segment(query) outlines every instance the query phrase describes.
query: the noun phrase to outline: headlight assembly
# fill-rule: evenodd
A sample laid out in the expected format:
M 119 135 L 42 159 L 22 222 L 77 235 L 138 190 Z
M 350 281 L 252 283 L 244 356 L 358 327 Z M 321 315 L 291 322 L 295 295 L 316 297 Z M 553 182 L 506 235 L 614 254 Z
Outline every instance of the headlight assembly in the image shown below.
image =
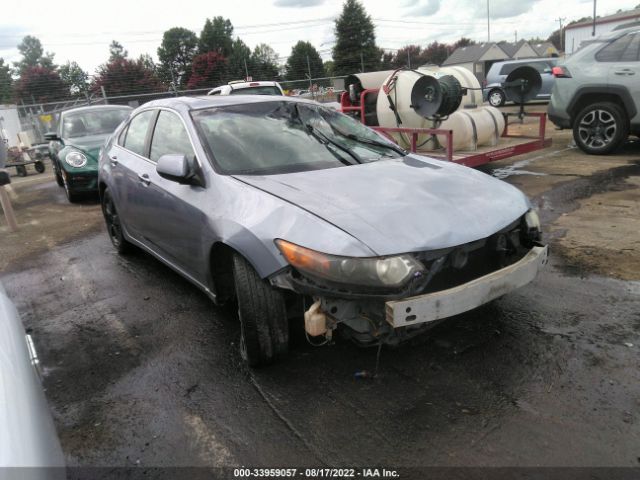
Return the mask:
M 394 288 L 402 286 L 412 277 L 422 274 L 424 266 L 410 255 L 401 255 L 389 257 L 373 257 L 367 258 L 335 256 L 308 249 L 278 238 L 275 242 L 289 264 L 304 273 L 337 283 L 361 286 Z
M 87 164 L 87 160 L 86 156 L 82 153 L 78 151 L 70 151 L 65 157 L 65 162 L 69 165 L 76 168 L 81 168 Z

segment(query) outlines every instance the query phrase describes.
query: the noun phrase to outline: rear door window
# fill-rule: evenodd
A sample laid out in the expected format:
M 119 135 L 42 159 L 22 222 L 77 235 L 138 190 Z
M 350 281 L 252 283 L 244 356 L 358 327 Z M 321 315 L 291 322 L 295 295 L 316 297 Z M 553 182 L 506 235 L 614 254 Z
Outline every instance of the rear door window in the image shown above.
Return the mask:
M 141 156 L 146 156 L 145 144 L 150 122 L 155 114 L 155 111 L 150 110 L 141 113 L 132 119 L 128 127 L 123 146 L 128 150 Z
M 627 50 L 631 45 L 637 35 L 633 34 L 628 34 L 610 43 L 600 50 L 596 55 L 596 60 L 602 62 L 616 62 L 621 61 Z

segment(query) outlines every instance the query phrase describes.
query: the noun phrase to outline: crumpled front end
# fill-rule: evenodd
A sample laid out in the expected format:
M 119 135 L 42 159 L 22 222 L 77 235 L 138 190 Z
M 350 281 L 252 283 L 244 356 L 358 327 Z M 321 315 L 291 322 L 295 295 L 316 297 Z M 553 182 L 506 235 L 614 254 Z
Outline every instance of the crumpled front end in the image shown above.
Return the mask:
M 292 267 L 270 279 L 275 286 L 292 290 L 309 298 L 309 308 L 305 317 L 308 335 L 330 335 L 339 327 L 358 344 L 398 343 L 423 331 L 436 321 L 471 310 L 527 284 L 534 280 L 538 272 L 547 261 L 548 248 L 541 244 L 539 225 L 533 226 L 528 213 L 514 223 L 486 238 L 449 248 L 411 253 L 413 257 L 422 268 L 412 273 L 406 282 L 390 288 L 340 284 Z

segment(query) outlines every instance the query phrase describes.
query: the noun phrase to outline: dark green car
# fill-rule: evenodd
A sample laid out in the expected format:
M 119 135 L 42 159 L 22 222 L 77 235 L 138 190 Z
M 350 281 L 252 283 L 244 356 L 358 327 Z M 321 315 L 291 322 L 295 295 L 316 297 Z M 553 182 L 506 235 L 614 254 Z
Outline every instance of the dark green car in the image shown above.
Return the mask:
M 127 118 L 132 109 L 127 106 L 105 105 L 75 108 L 62 112 L 56 132 L 46 133 L 45 138 L 50 141 L 49 148 L 50 156 L 58 185 L 64 188 L 69 202 L 75 202 L 83 194 L 97 192 L 98 168 L 98 162 L 99 152 L 106 140 L 123 120 Z

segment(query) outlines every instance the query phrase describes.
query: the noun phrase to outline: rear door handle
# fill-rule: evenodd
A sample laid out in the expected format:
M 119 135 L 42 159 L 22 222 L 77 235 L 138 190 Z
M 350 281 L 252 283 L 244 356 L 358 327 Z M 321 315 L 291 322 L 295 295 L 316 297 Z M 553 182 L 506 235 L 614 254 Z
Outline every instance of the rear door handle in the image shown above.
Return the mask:
M 138 175 L 138 178 L 143 185 L 145 186 L 149 186 L 151 182 L 151 181 L 149 178 L 148 174 L 141 174 L 143 175 Z
M 615 69 L 614 74 L 619 75 L 627 75 L 632 76 L 630 75 L 635 75 L 635 71 L 634 71 L 631 69 L 619 69 L 621 70 L 616 70 Z

